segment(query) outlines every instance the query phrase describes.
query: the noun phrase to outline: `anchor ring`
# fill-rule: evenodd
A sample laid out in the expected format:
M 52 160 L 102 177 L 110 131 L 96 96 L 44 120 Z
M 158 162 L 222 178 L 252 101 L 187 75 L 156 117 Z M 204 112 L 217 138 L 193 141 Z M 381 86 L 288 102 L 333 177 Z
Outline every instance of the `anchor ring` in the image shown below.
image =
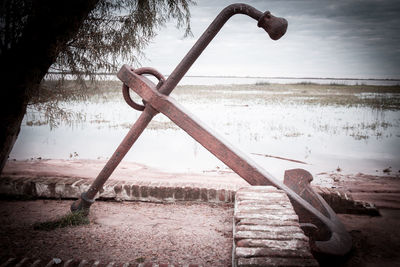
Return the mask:
M 165 80 L 165 78 L 161 73 L 156 70 L 152 68 L 146 67 L 142 67 L 144 68 L 132 69 L 134 68 L 131 69 L 134 73 L 139 75 L 148 74 L 152 75 L 158 79 L 157 89 L 161 87 L 161 86 Z M 142 101 L 144 105 L 139 104 L 132 100 L 129 91 L 129 87 L 124 83 L 122 87 L 122 90 L 124 99 L 128 105 L 136 110 L 141 111 L 143 111 L 145 107 L 146 102 L 143 100 Z

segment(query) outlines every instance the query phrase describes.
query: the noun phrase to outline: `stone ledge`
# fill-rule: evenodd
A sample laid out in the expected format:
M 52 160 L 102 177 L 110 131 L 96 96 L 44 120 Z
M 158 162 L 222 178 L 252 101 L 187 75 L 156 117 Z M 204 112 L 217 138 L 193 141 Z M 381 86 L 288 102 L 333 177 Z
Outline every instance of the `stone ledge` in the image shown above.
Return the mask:
M 336 213 L 349 214 L 365 215 L 374 216 L 380 216 L 379 210 L 377 209 L 375 205 L 368 202 L 354 200 L 351 193 L 335 189 L 315 186 L 313 188 L 315 192 L 319 194 L 331 207 Z
M 307 237 L 301 229 L 296 215 L 287 195 L 282 191 L 270 186 L 252 186 L 239 189 L 236 193 L 235 200 L 233 235 L 233 249 L 232 266 L 318 266 L 318 262 L 313 257 L 311 253 Z
M 155 182 L 146 182 L 142 181 L 137 183 L 109 180 L 100 191 L 96 198 L 102 200 L 133 201 L 164 202 L 187 201 L 219 203 L 233 203 L 235 194 L 235 191 L 217 186 L 215 188 L 207 187 L 192 187 L 185 185 L 172 185 L 168 183 Z M 45 177 L 32 177 L 28 178 L 20 177 L 12 177 L 2 176 L 0 179 L 0 194 L 4 195 L 19 196 L 27 196 L 35 198 L 74 199 L 79 197 L 83 192 L 87 191 L 93 179 L 73 178 Z
M 126 181 L 108 180 L 105 185 L 96 198 L 103 200 L 132 201 L 166 202 L 185 201 L 209 202 L 214 203 L 234 203 L 237 187 L 225 187 L 217 184 L 212 186 L 208 185 L 194 184 L 144 181 L 128 182 Z M 75 199 L 88 189 L 93 179 L 78 177 L 58 177 L 44 176 L 35 177 L 28 174 L 27 176 L 15 175 L 4 175 L 0 177 L 0 194 L 14 196 L 25 196 L 35 198 Z M 277 193 L 270 189 L 265 189 L 261 192 L 249 190 L 241 194 L 238 200 L 242 205 L 251 206 L 246 212 L 255 213 L 255 216 L 245 217 L 249 219 L 257 220 L 258 209 L 266 207 L 271 211 L 267 217 L 270 221 L 279 220 L 283 221 L 281 215 L 287 216 L 286 220 L 295 213 L 290 213 L 291 209 L 281 209 L 281 207 L 292 207 L 281 194 Z M 355 214 L 363 214 L 373 216 L 379 216 L 379 211 L 374 205 L 367 202 L 359 201 L 354 200 L 350 193 L 334 189 L 320 187 L 314 186 L 314 190 L 323 197 L 336 213 Z M 262 196 L 267 192 L 269 196 L 268 200 L 264 200 Z M 274 201 L 271 205 L 272 198 Z

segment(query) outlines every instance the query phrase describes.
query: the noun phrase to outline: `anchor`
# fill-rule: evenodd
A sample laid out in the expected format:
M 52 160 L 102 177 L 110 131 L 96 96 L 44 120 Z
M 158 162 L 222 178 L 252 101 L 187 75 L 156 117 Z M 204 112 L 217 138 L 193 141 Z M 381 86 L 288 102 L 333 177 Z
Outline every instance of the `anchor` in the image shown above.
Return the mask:
M 136 69 L 124 64 L 116 76 L 124 83 L 122 89 L 124 98 L 131 107 L 142 112 L 128 133 L 87 191 L 81 194 L 80 198 L 71 205 L 71 211 L 83 211 L 88 213 L 96 195 L 129 150 L 156 114 L 161 113 L 166 116 L 251 185 L 271 185 L 283 190 L 288 196 L 299 218 L 300 226 L 309 237 L 311 248 L 316 252 L 334 255 L 344 255 L 349 252 L 352 246 L 351 237 L 335 213 L 325 201 L 314 191 L 310 185 L 312 178 L 311 174 L 305 170 L 299 169 L 289 170 L 285 172 L 283 183 L 272 175 L 246 155 L 231 145 L 220 136 L 194 116 L 169 95 L 192 65 L 230 17 L 236 14 L 243 14 L 249 16 L 257 21 L 257 26 L 264 29 L 273 40 L 278 40 L 286 33 L 288 22 L 283 18 L 275 17 L 268 11 L 262 12 L 246 4 L 232 4 L 223 9 L 201 36 L 166 80 L 163 75 L 153 68 L 142 68 Z M 130 88 L 142 98 L 143 105 L 133 101 L 130 96 Z M 152 75 L 158 79 L 157 86 L 143 74 Z

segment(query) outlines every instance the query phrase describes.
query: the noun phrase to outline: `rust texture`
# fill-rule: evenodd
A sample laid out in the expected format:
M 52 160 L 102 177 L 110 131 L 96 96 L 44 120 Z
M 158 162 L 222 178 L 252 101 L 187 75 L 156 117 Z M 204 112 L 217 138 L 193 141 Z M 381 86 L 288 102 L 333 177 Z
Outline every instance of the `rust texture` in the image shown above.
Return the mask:
M 122 67 L 117 76 L 123 83 L 123 92 L 126 102 L 132 107 L 143 112 L 140 116 L 91 186 L 71 207 L 71 210 L 89 209 L 98 192 L 154 116 L 160 111 L 244 179 L 251 185 L 272 185 L 284 191 L 289 197 L 298 212 L 303 227 L 313 240 L 313 246 L 316 251 L 337 255 L 343 255 L 351 249 L 351 238 L 338 218 L 322 198 L 318 198 L 309 185 L 310 184 L 301 177 L 305 177 L 301 171 L 290 172 L 287 176 L 292 178 L 285 179 L 285 184 L 278 180 L 251 159 L 236 149 L 197 119 L 181 106 L 172 98 L 168 96 L 202 52 L 216 35 L 228 19 L 236 14 L 246 14 L 257 21 L 257 25 L 265 30 L 274 41 L 285 34 L 287 27 L 287 21 L 282 18 L 275 17 L 268 11 L 263 13 L 246 4 L 234 4 L 225 8 L 215 19 L 167 79 L 155 70 L 150 68 L 134 69 L 126 64 Z M 130 99 L 129 88 L 136 92 L 143 100 L 144 105 L 137 104 Z M 155 76 L 159 81 L 157 87 L 142 74 L 149 74 Z M 302 175 L 297 182 L 296 177 Z M 305 189 L 309 194 L 304 194 Z

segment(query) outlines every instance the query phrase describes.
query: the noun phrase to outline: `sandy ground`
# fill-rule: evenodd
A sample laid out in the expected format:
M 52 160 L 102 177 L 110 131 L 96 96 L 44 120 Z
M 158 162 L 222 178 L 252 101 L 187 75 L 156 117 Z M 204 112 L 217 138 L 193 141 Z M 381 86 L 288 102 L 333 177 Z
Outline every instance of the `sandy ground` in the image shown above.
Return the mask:
M 372 203 L 379 208 L 381 216 L 375 217 L 344 214 L 338 214 L 340 218 L 351 235 L 353 239 L 353 250 L 345 258 L 326 258 L 321 261 L 321 266 L 344 266 L 348 267 L 365 266 L 383 266 L 387 267 L 392 266 L 400 266 L 400 194 L 400 179 L 397 174 L 393 175 L 389 174 L 382 176 L 367 175 L 360 173 L 353 175 L 343 175 L 339 173 L 333 174 L 320 174 L 325 179 L 332 180 L 332 187 L 349 192 L 354 199 Z
M 5 256 L 27 257 L 47 259 L 56 257 L 64 259 L 80 259 L 137 263 L 144 260 L 159 263 L 195 263 L 207 266 L 230 266 L 232 243 L 232 222 L 233 210 L 232 206 L 182 203 L 178 204 L 162 204 L 131 202 L 97 202 L 92 207 L 89 225 L 58 229 L 51 231 L 33 230 L 33 223 L 51 220 L 68 212 L 71 201 L 42 200 L 30 201 L 16 201 L 2 200 L 0 204 L 0 257 Z M 321 258 L 321 266 L 343 266 L 347 267 L 366 266 L 400 266 L 400 232 L 398 228 L 400 221 L 400 210 L 390 209 L 380 209 L 381 217 L 375 217 L 340 214 L 339 216 L 353 238 L 353 249 L 349 255 L 343 258 Z
M 44 232 L 32 230 L 32 226 L 34 222 L 47 220 L 63 214 L 68 210 L 71 201 L 47 201 L 39 200 L 26 202 L 14 201 L 0 201 L 0 253 L 20 256 L 25 255 L 33 257 L 45 254 L 52 257 L 69 258 L 79 255 L 80 258 L 108 260 L 118 258 L 122 261 L 134 261 L 143 259 L 159 262 L 175 262 L 198 263 L 207 266 L 230 266 L 232 235 L 232 206 L 211 206 L 207 204 L 170 204 L 98 202 L 93 206 L 90 225 Z M 381 216 L 375 217 L 341 214 L 339 216 L 353 238 L 353 251 L 344 258 L 321 259 L 322 266 L 400 266 L 400 178 L 393 176 L 377 176 L 360 174 L 352 175 L 343 175 L 339 173 L 321 173 L 315 180 L 339 189 L 350 192 L 354 199 L 371 202 L 380 209 Z M 155 171 L 143 166 L 132 163 L 122 163 L 113 175 L 112 179 L 152 179 L 174 183 L 200 183 L 204 185 L 217 183 L 221 185 L 238 187 L 248 184 L 234 173 L 218 172 L 203 174 L 164 173 Z M 28 173 L 38 176 L 45 175 L 63 177 L 73 176 L 93 178 L 104 162 L 63 161 L 51 160 L 52 161 L 16 162 L 8 162 L 4 172 L 9 175 L 20 175 Z
M 338 266 L 347 267 L 382 267 L 380 266 L 391 267 L 400 266 L 400 233 L 399 229 L 400 219 L 400 210 L 385 209 L 380 210 L 382 216 L 376 217 L 341 214 L 338 215 L 353 239 L 353 248 L 349 254 L 342 258 L 336 257 L 318 257 L 321 266 L 330 266 L 334 267 Z
M 191 186 L 211 186 L 217 184 L 226 188 L 238 188 L 249 185 L 248 183 L 231 170 L 226 171 L 222 170 L 211 171 L 204 173 L 178 173 L 167 172 L 133 162 L 122 161 L 111 175 L 109 180 L 117 180 L 130 182 L 145 181 L 151 180 L 153 182 L 169 182 L 171 185 L 184 183 Z M 2 175 L 40 176 L 63 177 L 75 177 L 91 179 L 95 178 L 106 164 L 106 160 L 68 160 L 47 159 L 43 160 L 8 161 L 3 171 Z
M 49 258 L 99 260 L 104 263 L 113 261 L 121 263 L 127 262 L 136 263 L 144 261 L 179 264 L 188 263 L 201 264 L 205 266 L 229 266 L 231 261 L 232 237 L 232 225 L 233 207 L 228 205 L 192 204 L 188 203 L 170 204 L 162 204 L 131 202 L 118 203 L 114 202 L 97 202 L 92 207 L 90 217 L 90 225 L 63 228 L 50 231 L 33 230 L 33 223 L 51 220 L 66 213 L 72 201 L 41 200 L 31 201 L 8 201 L 2 200 L 0 208 L 0 257 L 5 255 L 9 256 L 39 258 L 45 259 Z

